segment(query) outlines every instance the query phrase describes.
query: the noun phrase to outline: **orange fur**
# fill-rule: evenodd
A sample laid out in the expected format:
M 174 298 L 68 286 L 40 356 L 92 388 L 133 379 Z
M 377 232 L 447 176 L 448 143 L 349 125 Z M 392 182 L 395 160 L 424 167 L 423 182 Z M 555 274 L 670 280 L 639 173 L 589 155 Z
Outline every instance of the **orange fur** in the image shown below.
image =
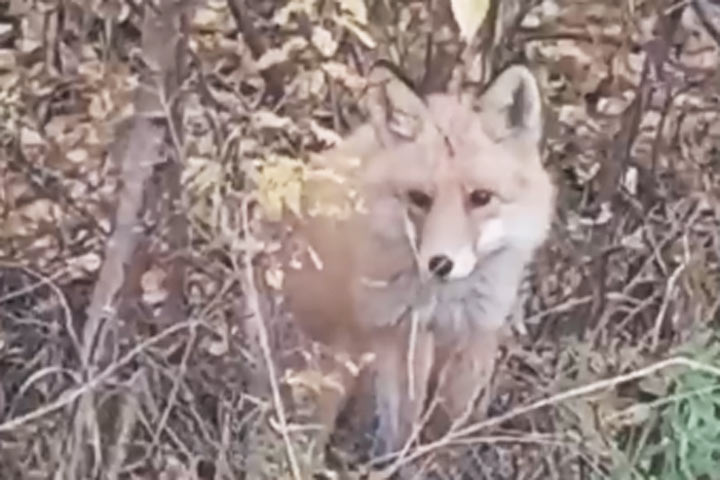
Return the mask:
M 368 352 L 376 357 L 368 370 L 373 377 L 380 451 L 399 449 L 408 438 L 427 404 L 429 388 L 433 386 L 440 399 L 440 411 L 449 422 L 473 411 L 473 401 L 490 379 L 499 342 L 499 333 L 514 302 L 523 271 L 546 236 L 554 209 L 554 188 L 541 163 L 538 145 L 542 132 L 540 95 L 533 76 L 523 67 L 515 66 L 502 73 L 481 96 L 438 94 L 422 100 L 385 68 L 378 67 L 370 74 L 367 107 L 371 119 L 336 148 L 316 159 L 305 186 L 302 216 L 285 219 L 294 226 L 295 240 L 285 271 L 284 292 L 295 319 L 309 337 L 355 359 Z M 324 421 L 330 429 L 347 395 L 352 394 L 356 378 L 347 371 L 339 373 L 346 392 L 329 392 L 323 400 Z

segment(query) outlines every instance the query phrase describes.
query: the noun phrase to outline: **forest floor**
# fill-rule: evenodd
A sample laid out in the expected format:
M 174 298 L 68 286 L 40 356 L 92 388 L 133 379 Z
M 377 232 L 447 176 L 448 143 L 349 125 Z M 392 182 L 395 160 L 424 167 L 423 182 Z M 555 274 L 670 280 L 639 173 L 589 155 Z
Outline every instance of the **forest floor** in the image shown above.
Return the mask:
M 0 4 L 0 479 L 160 478 L 171 479 L 297 478 L 288 462 L 289 449 L 304 463 L 302 435 L 282 431 L 275 397 L 256 385 L 268 350 L 247 333 L 270 334 L 274 351 L 299 339 L 270 318 L 261 330 L 250 320 L 258 300 L 245 260 L 259 247 L 248 235 L 243 209 L 252 187 L 252 164 L 274 158 L 304 159 L 348 132 L 363 117 L 358 105 L 365 71 L 376 58 L 392 59 L 424 93 L 440 90 L 461 71 L 479 85 L 508 62 L 523 61 L 535 72 L 546 100 L 547 122 L 544 160 L 559 189 L 558 206 L 551 234 L 523 287 L 522 308 L 497 365 L 490 417 L 470 434 L 446 439 L 421 458 L 429 469 L 440 455 L 457 455 L 451 471 L 434 471 L 437 478 L 510 479 L 714 479 L 720 469 L 720 346 L 715 329 L 720 321 L 720 4 L 710 0 L 546 0 L 493 2 L 481 30 L 470 45 L 463 44 L 448 2 L 440 0 L 196 0 L 191 9 L 182 2 L 9 0 Z M 327 478 L 363 478 L 371 460 L 339 447 L 324 469 Z M 268 432 L 250 448 L 247 439 L 260 428 Z M 273 376 L 286 391 L 287 371 Z

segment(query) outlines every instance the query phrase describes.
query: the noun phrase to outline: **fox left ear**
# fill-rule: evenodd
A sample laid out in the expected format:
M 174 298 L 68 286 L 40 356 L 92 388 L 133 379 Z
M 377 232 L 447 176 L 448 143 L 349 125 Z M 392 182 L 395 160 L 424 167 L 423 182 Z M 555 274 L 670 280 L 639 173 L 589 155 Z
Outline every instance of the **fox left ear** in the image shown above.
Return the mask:
M 371 70 L 368 76 L 368 86 L 365 104 L 370 116 L 370 121 L 379 140 L 386 145 L 401 140 L 414 140 L 422 131 L 427 114 L 427 108 L 424 102 L 413 90 L 407 81 L 402 78 L 388 62 L 379 61 Z
M 542 101 L 537 81 L 527 67 L 520 65 L 514 65 L 502 71 L 479 98 L 476 104 L 482 116 L 488 118 L 485 123 L 495 136 L 503 138 L 509 135 L 519 135 L 537 143 L 541 140 L 543 127 L 542 114 Z

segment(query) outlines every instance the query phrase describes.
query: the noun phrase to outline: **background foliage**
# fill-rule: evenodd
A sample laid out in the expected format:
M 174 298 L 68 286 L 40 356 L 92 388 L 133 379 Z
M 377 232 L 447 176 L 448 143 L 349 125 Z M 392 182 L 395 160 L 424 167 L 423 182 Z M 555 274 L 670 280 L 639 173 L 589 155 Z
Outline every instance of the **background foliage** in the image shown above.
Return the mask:
M 709 0 L 542 0 L 501 2 L 424 0 L 214 0 L 145 2 L 134 0 L 10 0 L 0 3 L 0 478 L 304 478 L 310 468 L 354 479 L 370 467 L 361 447 L 338 431 L 337 448 L 328 462 L 310 455 L 312 438 L 302 426 L 315 389 L 328 379 L 282 368 L 291 352 L 313 353 L 279 313 L 256 322 L 263 299 L 248 272 L 253 258 L 273 286 L 281 275 L 260 253 L 274 248 L 275 232 L 261 232 L 244 207 L 257 197 L 275 209 L 297 196 L 297 163 L 334 142 L 364 118 L 358 103 L 366 69 L 377 58 L 391 58 L 423 92 L 439 91 L 452 81 L 478 86 L 509 62 L 524 61 L 535 71 L 547 101 L 546 162 L 561 192 L 552 237 L 527 280 L 510 339 L 496 374 L 492 423 L 446 441 L 422 458 L 430 470 L 439 455 L 452 455 L 454 471 L 435 471 L 439 478 L 544 479 L 548 478 L 711 479 L 720 467 L 716 328 L 720 313 L 720 6 Z M 273 164 L 270 176 L 259 176 L 255 166 Z M 288 400 L 279 412 L 278 395 Z M 268 372 L 279 384 L 267 385 Z

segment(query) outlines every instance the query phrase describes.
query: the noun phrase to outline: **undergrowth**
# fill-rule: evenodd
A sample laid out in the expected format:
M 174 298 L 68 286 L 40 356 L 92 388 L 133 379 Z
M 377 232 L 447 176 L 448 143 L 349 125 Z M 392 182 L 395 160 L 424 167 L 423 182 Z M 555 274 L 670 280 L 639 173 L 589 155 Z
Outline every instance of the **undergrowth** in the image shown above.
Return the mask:
M 621 480 L 712 480 L 720 477 L 720 377 L 707 372 L 692 370 L 675 371 L 669 370 L 658 373 L 659 385 L 666 385 L 666 392 L 653 400 L 635 405 L 633 410 L 637 418 L 644 420 L 636 426 L 628 428 L 616 444 L 614 464 L 615 469 L 610 478 Z M 720 337 L 715 331 L 708 331 L 678 348 L 677 353 L 707 365 L 720 366 Z

